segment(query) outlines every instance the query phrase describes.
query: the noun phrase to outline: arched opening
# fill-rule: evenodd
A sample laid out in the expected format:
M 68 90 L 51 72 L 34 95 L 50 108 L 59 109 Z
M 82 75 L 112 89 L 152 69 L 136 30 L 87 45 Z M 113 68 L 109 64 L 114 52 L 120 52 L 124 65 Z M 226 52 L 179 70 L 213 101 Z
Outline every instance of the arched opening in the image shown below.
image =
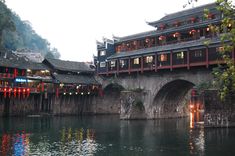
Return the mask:
M 154 109 L 155 107 L 154 114 L 154 118 L 168 118 L 181 117 L 188 116 L 189 114 L 188 104 L 190 99 L 190 91 L 195 85 L 191 82 L 184 80 L 174 80 L 164 85 L 159 91 L 155 97 L 153 103 Z
M 124 91 L 124 87 L 116 83 L 112 83 L 108 85 L 103 89 L 104 95 L 103 97 L 102 97 L 97 105 L 97 113 L 112 114 L 119 114 L 120 112 L 120 94 L 123 89 Z
M 112 83 L 108 85 L 104 88 L 104 94 L 111 95 L 109 94 L 119 95 L 122 90 L 125 90 L 123 89 L 125 88 L 120 85 L 116 83 Z

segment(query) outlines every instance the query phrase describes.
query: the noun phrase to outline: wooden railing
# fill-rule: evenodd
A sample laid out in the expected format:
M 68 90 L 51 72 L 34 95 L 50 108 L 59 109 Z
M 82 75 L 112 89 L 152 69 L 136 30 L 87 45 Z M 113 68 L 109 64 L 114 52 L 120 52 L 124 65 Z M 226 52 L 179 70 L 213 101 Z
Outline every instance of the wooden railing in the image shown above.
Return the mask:
M 162 62 L 158 60 L 160 54 L 151 54 L 149 55 L 155 56 L 151 66 L 150 67 L 146 67 L 146 65 L 144 61 L 144 59 L 140 59 L 140 61 L 139 65 L 134 67 L 133 63 L 132 58 L 125 58 L 129 61 L 127 61 L 128 69 L 125 69 L 119 68 L 116 70 L 108 70 L 111 68 L 107 68 L 106 72 L 99 72 L 98 74 L 102 75 L 103 74 L 109 75 L 110 74 L 129 73 L 129 74 L 132 72 L 141 71 L 141 73 L 144 71 L 156 71 L 162 69 L 172 69 L 170 70 L 177 68 L 185 68 L 190 69 L 190 67 L 200 66 L 208 68 L 211 65 L 215 65 L 219 64 L 224 63 L 224 62 L 218 54 L 217 56 L 217 52 L 213 54 L 209 52 L 209 48 L 205 48 L 202 52 L 201 56 L 199 57 L 202 59 L 197 59 L 196 56 L 192 56 L 193 51 L 187 50 L 184 54 L 184 58 L 180 61 L 177 62 L 174 60 L 178 58 L 174 57 L 173 56 L 173 52 L 168 53 L 169 57 L 166 62 Z M 235 53 L 233 49 L 231 56 L 235 61 Z M 140 58 L 145 57 L 141 55 L 139 55 Z

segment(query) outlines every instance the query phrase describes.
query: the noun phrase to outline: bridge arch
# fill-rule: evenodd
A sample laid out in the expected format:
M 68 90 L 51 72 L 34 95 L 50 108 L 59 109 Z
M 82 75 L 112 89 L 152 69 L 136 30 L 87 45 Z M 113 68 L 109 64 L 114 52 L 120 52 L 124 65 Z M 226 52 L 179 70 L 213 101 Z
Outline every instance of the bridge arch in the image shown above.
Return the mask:
M 153 100 L 154 119 L 155 118 L 161 118 L 176 117 L 180 117 L 187 116 L 188 114 L 188 105 L 186 104 L 188 101 L 190 96 L 189 92 L 195 85 L 194 83 L 187 80 L 180 79 L 176 79 L 169 82 L 168 82 L 162 86 L 155 96 Z
M 98 97 L 96 101 L 96 111 L 100 114 L 119 114 L 120 112 L 121 107 L 120 102 L 120 95 L 121 91 L 125 88 L 123 86 L 117 83 L 107 83 L 107 85 L 103 86 L 103 95 L 102 97 Z
M 117 83 L 110 83 L 106 85 L 103 89 L 104 93 L 108 94 L 113 93 L 120 93 L 120 91 L 124 90 L 124 87 L 121 85 Z

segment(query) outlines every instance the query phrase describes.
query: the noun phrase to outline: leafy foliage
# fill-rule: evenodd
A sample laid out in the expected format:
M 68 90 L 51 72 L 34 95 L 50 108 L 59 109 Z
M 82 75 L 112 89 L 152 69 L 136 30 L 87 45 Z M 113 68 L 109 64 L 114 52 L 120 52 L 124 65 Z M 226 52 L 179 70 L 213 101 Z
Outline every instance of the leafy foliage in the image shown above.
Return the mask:
M 51 58 L 59 58 L 60 54 L 56 48 L 51 47 L 49 42 L 45 39 L 44 39 L 35 32 L 31 26 L 30 22 L 26 21 L 22 21 L 19 16 L 15 13 L 14 13 L 9 9 L 7 7 L 4 3 L 4 2 L 0 1 L 0 48 L 3 49 L 7 49 L 15 51 L 22 49 L 30 49 L 30 51 L 40 52 L 42 54 L 47 57 L 47 56 Z
M 218 5 L 219 4 L 217 9 L 221 11 L 223 15 L 221 27 L 217 27 L 215 31 L 219 31 L 222 30 L 221 40 L 222 44 L 222 48 L 220 48 L 220 52 L 225 62 L 225 65 L 221 65 L 213 70 L 213 74 L 215 78 L 214 85 L 219 89 L 220 97 L 223 100 L 227 98 L 229 96 L 234 96 L 235 94 L 235 72 L 234 59 L 230 57 L 234 54 L 230 54 L 235 50 L 233 50 L 235 46 L 235 22 L 234 18 L 235 12 L 233 4 L 232 6 L 232 1 L 226 0 L 217 0 Z

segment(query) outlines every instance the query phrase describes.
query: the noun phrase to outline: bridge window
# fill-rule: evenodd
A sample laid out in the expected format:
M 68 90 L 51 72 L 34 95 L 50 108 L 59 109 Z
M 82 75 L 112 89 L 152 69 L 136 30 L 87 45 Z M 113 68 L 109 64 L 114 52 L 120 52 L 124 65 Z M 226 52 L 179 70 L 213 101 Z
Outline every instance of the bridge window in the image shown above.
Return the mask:
M 100 66 L 101 68 L 106 67 L 106 62 L 100 62 Z
M 159 58 L 159 62 L 160 61 L 162 62 L 167 61 L 167 54 L 161 54 Z
M 135 58 L 134 60 L 134 64 L 139 64 L 140 62 L 139 63 L 139 58 Z
M 127 61 L 125 60 L 120 60 L 119 62 L 120 64 L 121 69 L 122 68 L 127 65 Z
M 148 63 L 152 63 L 153 61 L 153 56 L 146 56 L 145 62 Z
M 106 51 L 100 51 L 100 56 L 105 56 L 106 55 Z
M 111 67 L 115 67 L 116 65 L 116 61 L 112 61 L 110 62 L 111 66 Z
M 180 52 L 178 53 L 177 53 L 176 57 L 177 55 L 177 59 L 183 59 L 184 57 L 184 52 Z
M 224 47 L 218 47 L 216 48 L 216 52 L 220 53 L 218 52 L 223 52 L 224 51 Z
M 196 50 L 194 53 L 194 57 L 202 57 L 202 51 L 200 50 Z

